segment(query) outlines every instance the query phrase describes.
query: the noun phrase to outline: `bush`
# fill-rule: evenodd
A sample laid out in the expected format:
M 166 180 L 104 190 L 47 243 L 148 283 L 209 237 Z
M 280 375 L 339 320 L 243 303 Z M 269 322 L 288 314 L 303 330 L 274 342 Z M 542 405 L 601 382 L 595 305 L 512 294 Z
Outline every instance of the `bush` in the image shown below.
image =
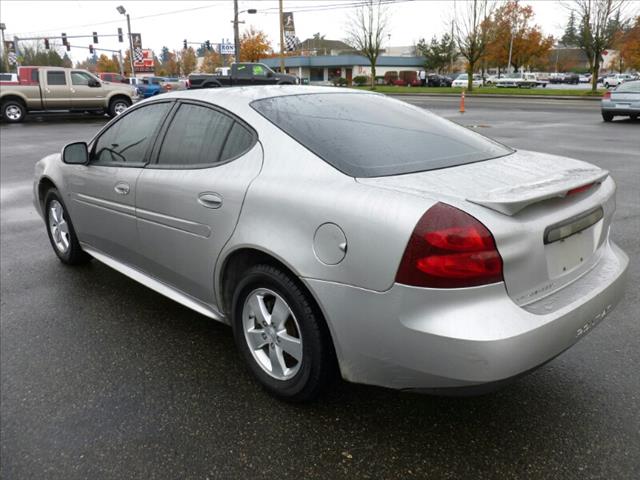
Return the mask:
M 369 77 L 360 75 L 362 76 L 357 76 L 353 78 L 353 84 L 357 86 L 362 86 L 370 83 L 370 81 Z
M 335 77 L 331 80 L 334 86 L 345 86 L 347 85 L 347 81 L 345 78 L 341 77 Z

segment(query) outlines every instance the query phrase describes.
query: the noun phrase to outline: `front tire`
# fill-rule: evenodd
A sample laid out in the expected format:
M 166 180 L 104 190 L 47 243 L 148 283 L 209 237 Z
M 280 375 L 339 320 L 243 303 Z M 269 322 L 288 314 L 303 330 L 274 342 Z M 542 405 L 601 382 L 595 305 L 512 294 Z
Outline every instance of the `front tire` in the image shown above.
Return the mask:
M 127 109 L 131 106 L 132 102 L 128 99 L 123 97 L 116 97 L 109 102 L 108 113 L 111 118 L 115 117 L 123 113 Z
M 59 193 L 55 188 L 51 188 L 45 195 L 44 207 L 45 221 L 49 239 L 55 253 L 62 262 L 68 265 L 77 265 L 86 263 L 91 260 L 90 256 L 82 250 L 76 235 L 72 224 L 63 202 Z
M 2 113 L 2 117 L 6 122 L 11 123 L 18 123 L 24 120 L 27 112 L 25 105 L 21 101 L 11 99 L 6 101 L 2 103 L 1 109 Z
M 262 264 L 250 268 L 236 287 L 233 299 L 232 325 L 236 344 L 251 373 L 266 390 L 276 397 L 293 402 L 304 402 L 313 400 L 325 390 L 335 376 L 336 368 L 335 354 L 328 330 L 308 295 L 294 279 L 276 267 Z

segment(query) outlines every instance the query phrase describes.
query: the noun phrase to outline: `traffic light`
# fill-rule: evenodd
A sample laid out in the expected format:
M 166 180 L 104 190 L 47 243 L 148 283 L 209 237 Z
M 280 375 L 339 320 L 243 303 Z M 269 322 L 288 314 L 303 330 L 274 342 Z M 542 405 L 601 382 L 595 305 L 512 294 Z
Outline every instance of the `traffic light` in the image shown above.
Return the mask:
M 65 46 L 69 45 L 68 44 L 67 36 L 66 33 L 62 33 L 61 35 L 62 39 L 62 44 Z
M 89 45 L 89 51 L 92 55 L 94 53 L 94 49 L 93 45 Z
M 185 39 L 183 42 L 183 48 L 186 50 L 188 48 L 187 44 L 187 40 Z
M 118 40 L 121 44 L 123 41 L 123 33 L 122 28 L 118 28 Z
M 46 38 L 45 37 L 44 42 L 45 49 L 49 50 L 50 49 L 50 45 L 49 40 L 50 39 Z
M 67 41 L 66 48 L 67 49 L 65 50 L 70 51 L 71 46 L 70 45 Z
M 98 43 L 98 37 L 97 32 L 93 32 L 93 41 L 94 43 Z
M 209 40 L 206 40 L 205 43 L 205 47 L 207 51 L 211 51 L 211 44 Z

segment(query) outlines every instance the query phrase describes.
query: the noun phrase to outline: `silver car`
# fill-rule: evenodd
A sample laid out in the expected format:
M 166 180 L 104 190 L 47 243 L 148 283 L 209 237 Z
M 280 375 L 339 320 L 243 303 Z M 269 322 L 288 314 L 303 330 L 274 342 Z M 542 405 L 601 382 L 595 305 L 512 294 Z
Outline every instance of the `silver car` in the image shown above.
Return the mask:
M 601 101 L 601 114 L 605 122 L 611 122 L 615 116 L 628 116 L 633 119 L 637 119 L 640 115 L 640 80 L 635 80 L 622 83 L 612 91 L 606 91 Z
M 327 387 L 338 371 L 346 381 L 430 392 L 485 391 L 544 364 L 582 338 L 613 309 L 623 293 L 628 258 L 609 238 L 615 207 L 615 183 L 607 171 L 578 160 L 509 148 L 417 107 L 379 94 L 331 88 L 271 86 L 175 92 L 141 102 L 110 122 L 89 143 L 77 142 L 37 162 L 34 186 L 35 205 L 42 216 L 54 251 L 63 263 L 74 265 L 94 258 L 205 316 L 231 325 L 238 348 L 255 378 L 272 394 L 293 401 L 311 400 Z

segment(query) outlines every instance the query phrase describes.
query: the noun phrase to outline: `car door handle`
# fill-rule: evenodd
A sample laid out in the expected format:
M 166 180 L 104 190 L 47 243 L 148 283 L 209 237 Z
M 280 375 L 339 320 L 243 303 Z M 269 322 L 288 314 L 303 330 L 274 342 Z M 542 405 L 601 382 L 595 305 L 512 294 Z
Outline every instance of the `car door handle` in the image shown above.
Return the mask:
M 115 192 L 121 195 L 127 195 L 130 191 L 130 185 L 125 182 L 118 182 L 114 187 Z
M 207 208 L 217 209 L 221 207 L 223 202 L 222 198 L 218 194 L 212 193 L 201 193 L 198 198 L 198 202 L 203 206 Z

